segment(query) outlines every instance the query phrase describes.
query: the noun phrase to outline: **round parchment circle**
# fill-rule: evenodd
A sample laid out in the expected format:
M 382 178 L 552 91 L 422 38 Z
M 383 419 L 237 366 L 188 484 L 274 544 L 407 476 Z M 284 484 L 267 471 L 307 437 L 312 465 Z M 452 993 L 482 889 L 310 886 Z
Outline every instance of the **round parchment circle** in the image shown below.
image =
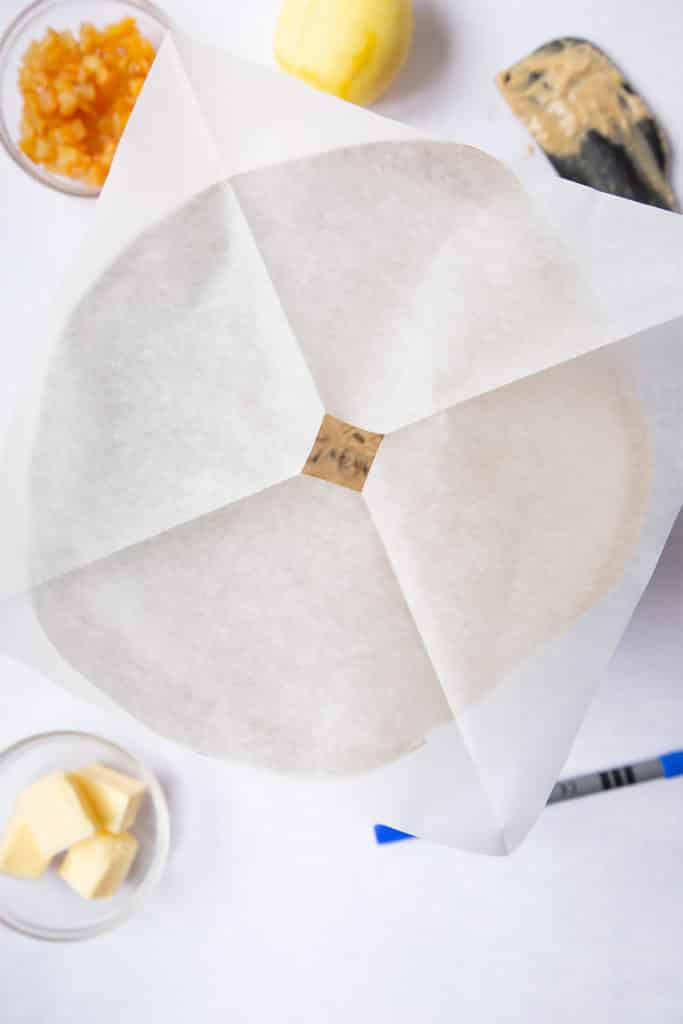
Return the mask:
M 504 675 L 597 602 L 617 580 L 640 535 L 649 486 L 648 445 L 643 417 L 615 357 L 598 352 L 450 407 L 387 435 L 375 461 L 366 497 L 309 477 L 297 476 L 320 425 L 300 416 L 285 383 L 269 382 L 287 443 L 282 445 L 284 474 L 218 508 L 50 579 L 32 592 L 39 622 L 56 649 L 90 680 L 151 727 L 202 752 L 288 772 L 338 776 L 373 769 L 411 751 L 462 707 L 494 689 Z M 184 460 L 216 441 L 187 495 L 189 508 L 197 491 L 214 499 L 217 477 L 230 484 L 231 466 L 220 458 L 221 446 L 236 446 L 221 419 L 221 386 L 229 387 L 240 361 L 235 356 L 258 324 L 266 346 L 272 321 L 262 317 L 272 292 L 252 309 L 253 252 L 230 186 L 208 192 L 137 241 L 84 298 L 57 344 L 47 378 L 31 474 L 32 538 L 36 565 L 59 564 L 80 546 L 69 532 L 74 522 L 96 542 L 117 535 L 118 519 L 135 516 L 177 482 L 177 452 L 169 441 L 136 457 L 157 425 L 172 422 L 176 400 L 192 413 L 209 389 L 214 419 L 196 436 L 191 414 L 181 443 Z M 537 265 L 529 252 L 510 278 L 507 256 L 525 236 L 528 203 L 507 172 L 500 172 L 514 231 L 497 246 L 487 234 L 497 223 L 483 175 L 497 164 L 477 153 L 466 201 L 497 259 L 488 292 L 461 254 L 464 303 L 451 299 L 428 319 L 442 349 L 422 380 L 417 413 L 437 382 L 444 403 L 477 361 L 476 311 L 483 304 L 489 366 L 495 366 L 498 336 L 513 355 L 516 335 L 531 359 L 537 340 L 521 334 L 525 322 L 515 305 L 515 280 L 541 309 L 533 330 L 542 338 L 551 300 L 570 311 L 576 300 L 576 268 L 565 270 L 551 239 Z M 353 269 L 353 288 L 381 319 L 397 281 L 372 291 L 374 252 L 359 242 L 352 267 L 353 230 L 368 230 L 348 195 L 364 160 L 347 152 L 341 160 L 349 230 L 306 234 L 310 279 L 318 282 L 313 315 L 299 307 L 305 296 L 284 257 L 291 224 L 264 224 L 271 192 L 261 177 L 236 188 L 251 214 L 262 256 L 271 245 L 278 293 L 305 343 L 306 357 L 329 342 L 318 330 L 318 307 L 327 302 L 364 359 L 366 353 L 338 303 Z M 408 147 L 408 161 L 374 148 L 381 162 L 357 194 L 371 212 L 378 203 L 373 190 L 408 181 L 412 196 L 422 157 Z M 429 145 L 430 189 L 438 193 L 437 210 L 419 237 L 428 252 L 432 230 L 441 232 L 458 190 L 444 172 L 442 150 Z M 464 308 L 470 320 L 467 359 L 449 368 L 447 326 Z M 425 280 L 430 264 L 396 255 L 396 275 L 405 275 L 406 295 Z M 380 537 L 371 504 L 381 476 L 393 525 Z M 260 398 L 265 356 L 248 367 L 246 407 Z M 259 461 L 263 438 L 251 436 L 246 418 L 239 457 Z M 453 585 L 430 597 L 428 564 L 440 563 Z M 414 206 L 404 211 L 406 253 L 421 213 Z M 419 499 L 413 516 L 401 521 L 400 495 L 412 490 Z M 339 280 L 329 247 L 338 236 L 346 249 Z M 454 147 L 454 174 L 469 175 L 465 147 Z M 334 388 L 335 369 L 324 352 L 316 371 Z M 419 371 L 420 346 L 412 329 L 403 341 Z M 363 402 L 350 408 L 371 412 L 373 383 L 365 376 Z M 514 315 L 495 305 L 498 280 Z M 436 282 L 447 281 L 450 257 L 438 262 Z M 385 409 L 394 402 L 390 378 L 383 381 Z M 565 570 L 574 540 L 580 553 L 571 572 Z M 400 387 L 411 394 L 412 373 L 400 373 Z M 403 434 L 394 478 L 386 472 Z M 228 260 L 235 276 L 225 281 L 218 272 Z M 353 381 L 355 364 L 345 367 L 345 392 Z M 367 336 L 368 367 L 375 367 L 371 336 Z M 446 684 L 442 657 L 458 685 Z M 297 193 L 294 222 L 306 209 Z M 327 153 L 317 176 L 331 172 Z M 324 203 L 322 185 L 309 203 Z M 216 231 L 227 205 L 227 229 Z M 396 222 L 395 204 L 383 214 Z

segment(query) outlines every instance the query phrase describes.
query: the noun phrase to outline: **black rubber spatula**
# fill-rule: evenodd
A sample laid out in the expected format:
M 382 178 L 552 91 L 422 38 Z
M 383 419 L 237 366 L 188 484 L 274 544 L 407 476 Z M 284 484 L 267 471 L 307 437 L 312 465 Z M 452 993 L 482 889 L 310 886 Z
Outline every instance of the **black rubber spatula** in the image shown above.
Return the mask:
M 668 177 L 669 145 L 651 109 L 604 52 L 585 39 L 566 37 L 545 44 L 497 76 L 497 85 L 513 111 L 526 126 L 561 176 L 599 190 L 669 210 L 678 208 Z

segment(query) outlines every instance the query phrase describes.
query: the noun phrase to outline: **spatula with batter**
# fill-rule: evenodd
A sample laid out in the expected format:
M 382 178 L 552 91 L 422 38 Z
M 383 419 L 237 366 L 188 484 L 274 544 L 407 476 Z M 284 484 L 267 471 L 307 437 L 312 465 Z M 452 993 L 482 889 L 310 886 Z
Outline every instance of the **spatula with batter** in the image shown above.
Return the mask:
M 606 54 L 586 39 L 564 37 L 545 44 L 497 76 L 497 85 L 513 112 L 524 123 L 555 168 L 562 177 L 598 190 L 674 211 L 678 205 L 667 177 L 669 154 L 668 142 L 652 111 Z

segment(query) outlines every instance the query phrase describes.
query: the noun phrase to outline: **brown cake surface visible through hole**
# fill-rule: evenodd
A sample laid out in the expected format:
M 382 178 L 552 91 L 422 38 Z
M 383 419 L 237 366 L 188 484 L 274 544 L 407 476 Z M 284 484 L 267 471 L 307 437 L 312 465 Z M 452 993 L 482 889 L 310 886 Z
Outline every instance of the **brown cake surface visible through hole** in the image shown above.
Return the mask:
M 306 475 L 313 476 L 358 491 L 362 490 L 384 435 L 366 431 L 325 413 L 314 444 L 302 471 Z

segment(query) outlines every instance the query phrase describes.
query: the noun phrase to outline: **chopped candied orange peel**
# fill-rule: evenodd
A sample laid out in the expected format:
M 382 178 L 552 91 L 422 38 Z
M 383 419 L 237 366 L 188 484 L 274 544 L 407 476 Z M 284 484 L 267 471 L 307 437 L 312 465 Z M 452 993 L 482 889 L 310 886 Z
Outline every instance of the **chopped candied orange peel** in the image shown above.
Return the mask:
M 141 35 L 134 18 L 126 18 L 100 30 L 89 24 L 81 24 L 78 40 L 70 31 L 58 32 L 50 28 L 43 38 L 31 43 L 23 57 L 19 73 L 19 86 L 24 101 L 19 146 L 27 157 L 50 170 L 96 187 L 104 183 L 117 145 L 156 54 L 150 41 Z

